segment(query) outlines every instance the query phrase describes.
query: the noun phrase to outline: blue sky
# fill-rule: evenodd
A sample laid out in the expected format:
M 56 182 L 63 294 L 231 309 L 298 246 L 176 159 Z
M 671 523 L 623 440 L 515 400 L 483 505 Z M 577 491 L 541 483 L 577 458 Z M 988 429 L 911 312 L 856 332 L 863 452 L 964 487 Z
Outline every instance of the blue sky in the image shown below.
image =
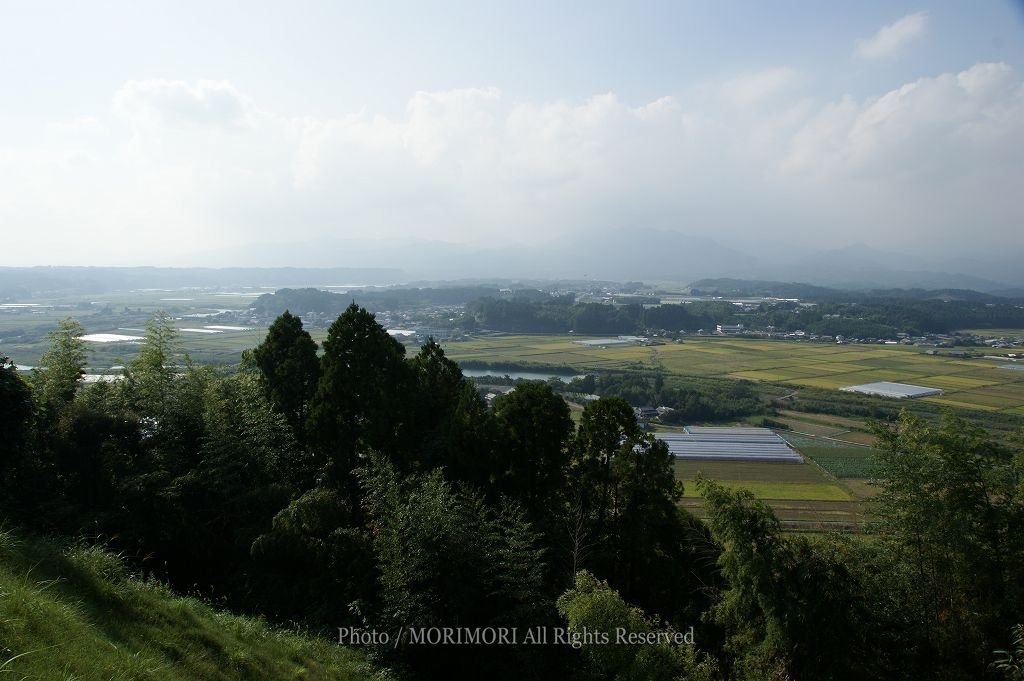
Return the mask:
M 1020 250 L 1022 155 L 1024 148 L 1024 10 L 1020 2 L 622 2 L 292 2 L 286 3 L 0 2 L 0 219 L 11 236 L 0 264 L 113 263 L 188 263 L 193 251 L 241 243 L 323 238 L 440 239 L 469 243 L 538 242 L 576 231 L 652 226 L 730 240 L 770 231 L 787 240 L 828 248 L 860 241 L 881 248 L 907 248 L 928 233 L 937 255 L 1007 243 Z

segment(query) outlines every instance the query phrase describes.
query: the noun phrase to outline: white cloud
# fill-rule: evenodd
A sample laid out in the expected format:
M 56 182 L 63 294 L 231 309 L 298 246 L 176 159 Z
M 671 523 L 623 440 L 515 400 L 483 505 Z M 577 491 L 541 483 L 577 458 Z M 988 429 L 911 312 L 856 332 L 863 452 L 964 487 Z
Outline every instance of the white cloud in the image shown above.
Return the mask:
M 579 100 L 523 101 L 490 87 L 414 93 L 401 113 L 387 116 L 365 111 L 337 117 L 285 116 L 257 106 L 228 82 L 130 81 L 114 95 L 114 116 L 98 116 L 96 123 L 56 127 L 48 146 L 0 150 L 0 212 L 13 229 L 11 251 L 43 249 L 56 261 L 109 262 L 113 252 L 132 262 L 173 261 L 173 256 L 254 241 L 299 241 L 324 237 L 432 238 L 488 244 L 546 240 L 572 230 L 647 225 L 740 238 L 768 234 L 814 246 L 858 239 L 882 244 L 898 233 L 960 238 L 968 224 L 973 239 L 1007 233 L 1024 219 L 1017 189 L 1024 181 L 1018 159 L 1024 157 L 1024 84 L 1006 64 L 978 64 L 963 71 L 921 79 L 868 99 L 815 100 L 800 90 L 798 74 L 782 69 L 725 81 L 693 95 L 630 103 L 610 92 Z
M 858 41 L 857 54 L 861 57 L 868 59 L 878 59 L 888 57 L 893 55 L 910 42 L 923 36 L 926 31 L 928 17 L 927 12 L 922 11 L 905 16 L 894 23 L 883 26 L 871 38 Z
M 485 140 L 495 122 L 493 105 L 501 100 L 501 92 L 496 88 L 479 89 L 470 88 L 435 92 L 417 92 L 407 105 L 408 118 L 404 126 L 402 142 L 422 164 L 435 160 L 460 139 L 475 138 L 479 141 Z
M 211 126 L 225 128 L 243 127 L 247 125 L 252 106 L 231 84 L 223 81 L 201 80 L 194 83 L 176 80 L 151 79 L 138 81 L 128 81 L 114 94 L 113 105 L 116 112 L 134 121 L 157 122 L 169 125 Z
M 748 106 L 770 97 L 790 91 L 796 88 L 800 80 L 799 74 L 792 68 L 775 68 L 742 75 L 725 81 L 720 88 L 728 100 L 739 106 Z
M 1002 163 L 1024 151 L 1024 87 L 1008 64 L 986 62 L 956 74 L 949 73 L 919 80 L 859 104 L 848 97 L 822 108 L 795 134 L 782 166 L 788 170 L 807 173 L 818 180 L 869 176 L 883 181 L 912 176 L 944 177 L 974 175 L 1003 170 Z

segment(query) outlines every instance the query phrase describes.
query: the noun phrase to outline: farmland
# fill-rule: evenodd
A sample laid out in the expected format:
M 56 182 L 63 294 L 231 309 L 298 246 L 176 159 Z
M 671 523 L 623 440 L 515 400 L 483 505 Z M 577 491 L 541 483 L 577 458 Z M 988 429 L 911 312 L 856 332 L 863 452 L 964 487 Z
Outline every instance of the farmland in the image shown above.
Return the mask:
M 674 462 L 676 476 L 684 485 L 683 507 L 699 516 L 703 515 L 703 502 L 693 482 L 698 475 L 716 480 L 727 487 L 747 490 L 770 505 L 784 526 L 791 530 L 849 530 L 858 528 L 863 521 L 866 508 L 863 502 L 875 494 L 877 489 L 870 485 L 872 448 L 823 436 L 799 435 L 783 431 L 783 436 L 805 457 L 805 464 L 791 464 L 768 462 L 704 461 L 678 460 Z M 842 419 L 849 426 L 863 427 L 864 423 L 849 419 Z M 818 425 L 826 426 L 826 421 L 821 420 Z
M 635 369 L 658 370 L 668 376 L 734 378 L 776 385 L 832 390 L 845 386 L 880 381 L 893 381 L 941 388 L 945 394 L 921 399 L 923 403 L 1014 418 L 1024 416 L 1024 373 L 998 368 L 999 360 L 956 358 L 947 354 L 927 355 L 918 347 L 889 345 L 843 345 L 776 340 L 721 337 L 689 337 L 685 342 L 648 346 L 587 346 L 572 342 L 582 337 L 560 336 L 499 335 L 445 344 L 447 355 L 461 363 L 501 369 L 528 365 L 565 367 L 579 372 Z M 266 330 L 252 323 L 246 308 L 263 290 L 203 291 L 189 289 L 138 291 L 100 295 L 88 302 L 62 297 L 32 301 L 37 307 L 0 310 L 0 348 L 20 365 L 35 365 L 46 346 L 45 335 L 61 317 L 72 316 L 81 321 L 88 333 L 139 335 L 146 319 L 162 308 L 177 319 L 178 328 L 207 330 L 210 325 L 222 325 L 215 333 L 182 331 L 182 349 L 198 362 L 237 364 L 240 352 L 258 344 Z M 137 345 L 122 343 L 89 343 L 90 367 L 102 370 L 121 364 L 135 355 Z M 325 330 L 312 329 L 315 340 L 323 340 Z
M 737 378 L 780 386 L 805 387 L 831 391 L 844 386 L 881 381 L 911 383 L 944 389 L 944 395 L 923 398 L 922 403 L 1013 418 L 1024 416 L 1024 373 L 998 368 L 999 361 L 924 354 L 921 348 L 898 345 L 851 345 L 727 337 L 688 337 L 685 342 L 648 346 L 583 346 L 572 341 L 584 339 L 578 336 L 499 335 L 445 343 L 446 353 L 456 361 L 499 369 L 528 365 L 566 367 L 579 372 L 636 369 L 659 370 L 667 376 Z M 139 335 L 147 319 L 160 309 L 176 318 L 178 329 L 205 329 L 212 324 L 223 326 L 216 333 L 182 332 L 182 349 L 198 362 L 237 364 L 241 350 L 256 346 L 265 332 L 245 309 L 267 288 L 246 288 L 237 290 L 161 289 L 92 295 L 87 302 L 71 294 L 21 301 L 13 308 L 0 310 L 0 348 L 20 365 L 35 365 L 46 346 L 45 334 L 63 317 L 72 316 L 80 321 L 88 333 Z M 101 370 L 122 364 L 136 354 L 137 346 L 130 343 L 90 343 L 90 367 Z M 325 330 L 312 328 L 315 340 L 323 340 Z
M 446 345 L 446 352 L 456 360 L 512 366 L 517 364 L 560 365 L 579 371 L 644 369 L 656 370 L 684 381 L 686 377 L 740 378 L 779 386 L 825 390 L 858 383 L 886 380 L 914 383 L 943 388 L 945 395 L 904 404 L 972 410 L 976 416 L 1001 414 L 1012 422 L 1024 413 L 1024 374 L 997 368 L 997 361 L 926 355 L 917 347 L 840 345 L 734 338 L 692 338 L 683 343 L 654 346 L 586 346 L 573 343 L 571 337 L 505 336 Z M 864 502 L 877 492 L 869 483 L 874 437 L 863 420 L 828 414 L 814 414 L 782 408 L 771 419 L 791 429 L 782 433 L 805 456 L 805 464 L 675 461 L 676 477 L 684 483 L 685 495 L 680 505 L 700 516 L 704 505 L 693 481 L 698 473 L 732 488 L 743 488 L 767 502 L 787 529 L 800 531 L 851 530 L 861 526 L 866 509 Z M 868 398 L 889 404 L 900 405 L 899 401 Z
M 79 321 L 89 334 L 112 334 L 140 336 L 147 320 L 162 309 L 175 318 L 179 329 L 204 329 L 209 325 L 233 327 L 214 329 L 217 333 L 182 332 L 182 349 L 199 362 L 237 364 L 240 351 L 257 345 L 265 333 L 265 329 L 253 328 L 237 329 L 248 326 L 246 308 L 264 290 L 258 289 L 222 291 L 187 290 L 148 290 L 92 295 L 89 301 L 82 301 L 80 295 L 56 296 L 32 300 L 32 307 L 0 309 L 0 350 L 20 365 L 34 366 L 47 348 L 46 334 L 63 318 L 72 317 Z M 88 343 L 89 367 L 101 371 L 122 364 L 135 355 L 138 346 L 130 342 Z
M 446 353 L 455 360 L 485 362 L 496 364 L 535 364 L 567 366 L 579 371 L 597 370 L 660 369 L 671 375 L 726 377 L 826 389 L 879 381 L 903 382 L 940 388 L 946 392 L 940 396 L 923 398 L 924 402 L 942 406 L 1024 416 L 1024 373 L 1000 369 L 993 360 L 953 358 L 947 355 L 926 355 L 918 348 L 910 346 L 842 345 L 793 341 L 704 337 L 687 339 L 684 343 L 649 346 L 586 346 L 573 343 L 574 337 L 530 336 L 502 336 L 446 345 Z
M 676 477 L 684 483 L 684 496 L 681 507 L 703 517 L 703 502 L 693 482 L 697 475 L 716 480 L 728 488 L 747 490 L 768 503 L 786 528 L 793 530 L 817 530 L 856 529 L 863 520 L 864 509 L 859 502 L 865 497 L 864 480 L 855 480 L 861 485 L 849 486 L 843 481 L 836 480 L 815 463 L 790 464 L 782 463 L 751 463 L 727 461 L 692 461 L 676 460 L 675 465 Z

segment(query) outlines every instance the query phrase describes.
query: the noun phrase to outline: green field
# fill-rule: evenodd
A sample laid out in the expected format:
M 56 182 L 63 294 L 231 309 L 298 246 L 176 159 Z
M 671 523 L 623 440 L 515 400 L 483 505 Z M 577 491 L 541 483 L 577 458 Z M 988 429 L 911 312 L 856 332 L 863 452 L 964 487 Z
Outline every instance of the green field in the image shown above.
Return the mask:
M 852 501 L 851 495 L 817 466 L 807 463 L 796 464 L 768 462 L 708 461 L 676 460 L 674 464 L 677 479 L 683 480 L 686 497 L 701 497 L 694 482 L 698 475 L 716 480 L 729 487 L 749 489 L 757 497 L 770 500 L 837 501 Z
M 801 453 L 810 458 L 829 473 L 837 478 L 843 479 L 848 478 L 862 479 L 870 477 L 871 471 L 870 457 L 874 454 L 874 450 L 864 447 L 837 447 L 820 446 L 816 447 L 800 447 Z
M 862 521 L 863 510 L 858 501 L 864 497 L 862 488 L 847 485 L 847 481 L 837 481 L 815 463 L 794 464 L 766 462 L 704 461 L 675 460 L 676 477 L 684 483 L 684 497 L 680 506 L 700 517 L 704 516 L 703 500 L 697 491 L 694 480 L 698 474 L 717 481 L 729 488 L 749 490 L 757 497 L 766 501 L 787 529 L 802 530 L 856 529 Z
M 788 483 L 818 485 L 833 484 L 817 467 L 808 464 L 765 462 L 721 461 L 701 461 L 677 459 L 674 463 L 677 478 L 683 481 L 688 494 L 696 495 L 692 482 L 699 474 L 705 477 L 725 482 L 732 481 L 757 481 L 761 483 Z
M 861 346 L 758 339 L 722 338 L 690 338 L 683 343 L 654 346 L 594 347 L 572 343 L 579 338 L 563 336 L 502 336 L 445 345 L 446 354 L 458 361 L 563 365 L 581 371 L 606 369 L 659 368 L 676 375 L 728 377 L 829 389 L 876 381 L 904 382 L 942 388 L 945 392 L 942 396 L 923 398 L 927 402 L 938 405 L 1016 415 L 1024 408 L 1024 373 L 999 369 L 997 361 L 924 355 L 920 348 L 909 346 L 873 345 Z

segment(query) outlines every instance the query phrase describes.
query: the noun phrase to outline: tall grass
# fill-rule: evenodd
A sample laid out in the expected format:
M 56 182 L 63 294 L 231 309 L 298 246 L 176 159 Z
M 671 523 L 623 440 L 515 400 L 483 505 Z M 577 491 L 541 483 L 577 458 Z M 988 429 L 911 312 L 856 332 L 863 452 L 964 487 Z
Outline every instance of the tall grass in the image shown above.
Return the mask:
M 198 600 L 173 594 L 164 584 L 132 575 L 119 557 L 100 547 L 78 544 L 67 546 L 52 540 L 20 535 L 11 528 L 0 527 L 0 681 L 59 680 L 68 681 L 102 680 L 255 679 L 366 679 L 378 677 L 363 655 L 325 640 L 280 630 L 259 619 L 222 612 Z

